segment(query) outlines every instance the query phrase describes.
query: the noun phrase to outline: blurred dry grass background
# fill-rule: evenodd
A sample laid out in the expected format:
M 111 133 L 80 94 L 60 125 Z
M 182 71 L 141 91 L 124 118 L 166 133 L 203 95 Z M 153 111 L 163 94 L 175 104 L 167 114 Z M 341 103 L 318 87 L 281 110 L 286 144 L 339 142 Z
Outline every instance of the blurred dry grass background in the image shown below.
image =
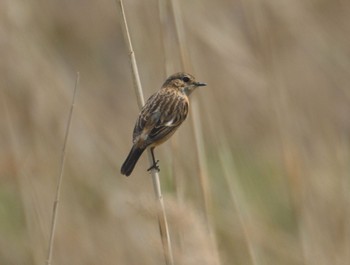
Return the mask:
M 350 2 L 342 0 L 310 0 L 182 1 L 180 3 L 194 75 L 210 85 L 192 94 L 199 102 L 214 210 L 212 214 L 222 264 L 350 264 L 350 160 L 349 145 L 350 123 Z M 138 111 L 134 94 L 127 53 L 118 19 L 119 14 L 114 1 L 23 1 L 1 0 L 0 5 L 0 219 L 0 264 L 43 264 L 46 255 L 52 206 L 65 128 L 77 70 L 81 73 L 80 87 L 70 136 L 54 252 L 54 264 L 164 264 L 153 202 L 152 184 L 149 175 L 145 173 L 148 159 L 142 158 L 130 179 L 120 176 L 119 169 L 131 145 L 131 133 Z M 170 142 L 157 149 L 157 155 L 161 162 L 161 174 L 174 248 L 176 264 L 214 264 L 205 225 L 199 185 L 195 176 L 197 171 L 193 133 L 190 118 L 177 133 L 175 155 Z M 133 1 L 124 2 L 146 98 L 161 86 L 168 72 L 180 71 L 179 51 L 175 41 L 172 17 L 166 16 L 164 34 L 159 18 L 158 1 Z M 172 161 L 176 161 L 176 173 L 184 182 L 182 203 L 178 202 L 173 182 Z M 164 38 L 175 42 L 163 48 Z

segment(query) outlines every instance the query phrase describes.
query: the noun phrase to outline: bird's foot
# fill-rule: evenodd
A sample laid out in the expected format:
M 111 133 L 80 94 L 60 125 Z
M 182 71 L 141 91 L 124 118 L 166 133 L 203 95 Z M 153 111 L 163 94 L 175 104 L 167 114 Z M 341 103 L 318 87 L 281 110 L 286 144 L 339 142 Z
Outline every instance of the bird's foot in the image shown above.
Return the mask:
M 157 170 L 159 173 L 160 169 L 158 164 L 159 160 L 157 160 L 157 161 L 153 163 L 153 164 L 149 169 L 148 167 L 147 171 L 151 171 L 153 169 Z

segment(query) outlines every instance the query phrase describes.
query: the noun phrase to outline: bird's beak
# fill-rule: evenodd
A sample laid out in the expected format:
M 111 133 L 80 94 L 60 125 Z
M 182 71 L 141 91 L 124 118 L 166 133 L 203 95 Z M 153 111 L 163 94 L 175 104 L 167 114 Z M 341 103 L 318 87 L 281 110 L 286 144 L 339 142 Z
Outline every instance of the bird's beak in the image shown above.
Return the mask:
M 205 83 L 197 82 L 193 83 L 196 85 L 194 86 L 207 86 L 207 84 Z

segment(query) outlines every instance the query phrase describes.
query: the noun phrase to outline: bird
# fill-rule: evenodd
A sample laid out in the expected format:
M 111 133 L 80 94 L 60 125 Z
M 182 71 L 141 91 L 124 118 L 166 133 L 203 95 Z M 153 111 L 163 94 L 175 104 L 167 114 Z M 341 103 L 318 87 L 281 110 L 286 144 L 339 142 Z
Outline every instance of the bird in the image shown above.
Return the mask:
M 137 162 L 144 151 L 148 148 L 150 148 L 153 164 L 147 171 L 154 169 L 158 171 L 160 170 L 158 164 L 159 160 L 155 161 L 154 151 L 155 147 L 161 144 L 170 138 L 185 120 L 188 114 L 189 108 L 189 96 L 196 88 L 207 85 L 206 83 L 198 82 L 195 79 L 191 74 L 180 72 L 169 76 L 159 90 L 148 99 L 142 108 L 137 119 L 133 132 L 133 145 L 126 159 L 121 168 L 121 174 L 128 176 L 131 174 Z

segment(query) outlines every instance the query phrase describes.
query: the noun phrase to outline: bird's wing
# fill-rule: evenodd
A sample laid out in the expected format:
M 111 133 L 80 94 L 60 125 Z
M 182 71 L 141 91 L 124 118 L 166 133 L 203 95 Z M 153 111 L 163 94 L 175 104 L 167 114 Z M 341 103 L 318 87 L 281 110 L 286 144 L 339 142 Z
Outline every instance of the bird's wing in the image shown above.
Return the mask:
M 147 146 L 155 142 L 161 141 L 161 139 L 166 138 L 168 135 L 173 133 L 177 128 L 186 118 L 188 111 L 188 101 L 184 98 L 175 94 L 156 93 L 147 101 L 140 114 L 135 126 L 134 131 L 133 137 L 135 141 L 141 134 L 147 135 L 147 139 L 144 139 Z
M 155 99 L 158 95 L 158 93 L 155 93 L 149 98 L 141 110 L 141 111 L 135 124 L 134 130 L 133 133 L 133 141 L 135 141 L 140 135 L 143 131 L 146 126 L 146 125 L 152 116 L 153 115 L 151 114 L 156 112 L 156 110 L 154 107 Z

